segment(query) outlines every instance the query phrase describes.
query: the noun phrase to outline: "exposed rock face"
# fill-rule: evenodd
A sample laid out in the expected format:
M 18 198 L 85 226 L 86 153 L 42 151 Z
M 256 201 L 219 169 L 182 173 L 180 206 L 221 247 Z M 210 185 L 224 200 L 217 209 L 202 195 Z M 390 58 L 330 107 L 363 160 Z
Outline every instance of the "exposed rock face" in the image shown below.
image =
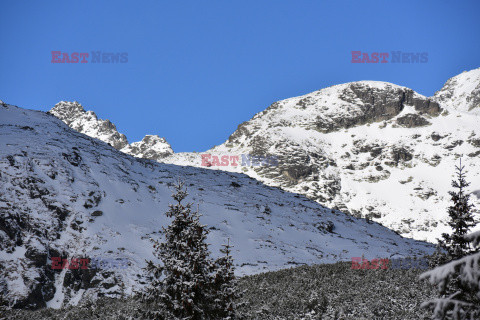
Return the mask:
M 480 116 L 480 68 L 469 71 L 466 71 L 456 76 L 449 79 L 442 88 L 442 89 L 436 92 L 434 96 L 435 100 L 444 105 L 456 110 L 466 112 L 474 113 Z
M 148 159 L 157 160 L 164 158 L 173 154 L 173 151 L 170 145 L 165 139 L 160 137 L 156 135 L 146 135 L 140 142 L 136 142 L 121 149 L 121 151 L 136 157 Z
M 16 307 L 37 308 L 46 306 L 57 307 L 78 301 L 82 297 L 94 299 L 99 296 L 118 297 L 141 289 L 145 279 L 143 269 L 146 259 L 154 259 L 151 239 L 163 240 L 160 230 L 171 221 L 163 214 L 171 201 L 171 187 L 177 179 L 186 180 L 189 194 L 187 201 L 200 204 L 201 222 L 212 227 L 208 238 L 214 258 L 220 255 L 219 250 L 228 237 L 236 248 L 232 251 L 238 275 L 288 268 L 292 263 L 305 264 L 334 262 L 365 254 L 366 258 L 396 255 L 404 256 L 419 255 L 433 252 L 433 246 L 402 237 L 381 225 L 367 222 L 324 207 L 304 197 L 266 186 L 251 178 L 241 174 L 172 165 L 131 157 L 102 142 L 79 133 L 67 127 L 59 120 L 42 112 L 22 109 L 5 104 L 0 110 L 0 134 L 3 144 L 0 150 L 0 294 Z M 128 259 L 128 268 L 117 268 L 81 269 L 73 267 L 62 269 L 53 268 L 53 258 L 83 258 Z M 311 173 L 292 169 L 291 174 L 295 180 L 302 180 Z M 144 143 L 159 141 L 158 137 L 152 137 Z
M 49 112 L 64 122 L 74 130 L 105 142 L 109 144 L 116 149 L 136 157 L 158 160 L 174 153 L 170 145 L 166 140 L 155 135 L 147 135 L 139 142 L 135 142 L 129 145 L 125 135 L 118 132 L 115 125 L 108 120 L 99 119 L 93 111 L 85 111 L 82 105 L 77 102 L 66 102 L 62 101 L 55 105 Z
M 322 115 L 317 116 L 316 129 L 326 133 L 365 124 L 388 120 L 400 114 L 404 109 L 405 105 L 413 106 L 415 110 L 420 114 L 427 114 L 432 116 L 436 116 L 440 113 L 441 109 L 438 103 L 432 101 L 415 93 L 414 91 L 406 88 L 384 83 L 368 82 L 357 82 L 346 85 L 342 89 L 341 86 L 333 86 L 340 88 L 338 98 L 351 105 L 348 109 L 351 113 L 342 114 L 342 117 L 326 117 Z M 318 101 L 309 96 L 300 100 L 299 105 L 306 106 L 310 103 L 314 105 L 318 108 Z
M 48 113 L 52 114 L 70 126 L 74 121 L 78 119 L 83 117 L 86 113 L 82 105 L 76 101 L 72 102 L 61 101 L 54 106 Z
M 216 154 L 246 154 L 278 157 L 278 166 L 241 167 L 209 167 L 213 169 L 242 172 L 267 184 L 304 195 L 324 205 L 358 216 L 369 217 L 407 236 L 433 241 L 449 228 L 444 223 L 446 216 L 444 208 L 448 205 L 449 172 L 453 171 L 457 159 L 461 156 L 471 160 L 469 169 L 474 180 L 480 173 L 476 160 L 480 155 L 479 109 L 480 68 L 461 74 L 448 80 L 443 88 L 430 98 L 423 96 L 408 88 L 377 81 L 362 81 L 333 86 L 302 96 L 275 102 L 248 121 L 241 123 L 225 143 L 206 152 Z M 135 156 L 184 165 L 201 166 L 200 155 L 193 153 L 171 154 L 169 146 L 152 147 L 155 151 L 149 152 L 150 141 L 143 141 L 121 149 Z M 417 196 L 408 190 L 415 183 L 436 191 L 426 196 Z M 430 172 L 435 168 L 431 175 L 423 176 L 417 172 Z
M 449 230 L 445 223 L 447 215 L 445 209 L 448 205 L 451 177 L 460 156 L 466 157 L 471 182 L 480 181 L 480 163 L 473 160 L 479 157 L 480 118 L 474 114 L 460 115 L 447 96 L 454 100 L 475 101 L 477 94 L 474 88 L 480 86 L 479 68 L 455 80 L 449 80 L 445 88 L 431 98 L 425 97 L 407 88 L 384 82 L 364 81 L 337 85 L 304 95 L 276 102 L 250 120 L 242 123 L 224 144 L 207 151 L 212 154 L 261 154 L 278 157 L 278 166 L 240 167 L 225 166 L 208 168 L 243 172 L 267 184 L 304 195 L 329 207 L 336 208 L 356 216 L 369 217 L 407 236 L 434 241 L 443 233 Z M 199 154 L 176 154 L 161 161 L 179 164 L 201 166 L 201 160 Z M 480 210 L 480 201 L 475 202 Z M 421 188 L 413 192 L 412 188 Z
M 397 118 L 397 123 L 401 126 L 408 128 L 426 126 L 430 124 L 430 122 L 423 117 L 417 114 L 407 114 L 407 115 Z
M 468 142 L 477 148 L 480 148 L 480 139 L 469 139 Z
M 97 115 L 92 111 L 85 111 L 82 105 L 77 102 L 69 102 L 61 101 L 54 106 L 49 112 L 64 122 L 69 126 L 75 130 L 108 143 L 118 150 L 124 147 L 128 144 L 127 138 L 122 134 L 118 132 L 115 125 L 108 120 L 98 119 Z

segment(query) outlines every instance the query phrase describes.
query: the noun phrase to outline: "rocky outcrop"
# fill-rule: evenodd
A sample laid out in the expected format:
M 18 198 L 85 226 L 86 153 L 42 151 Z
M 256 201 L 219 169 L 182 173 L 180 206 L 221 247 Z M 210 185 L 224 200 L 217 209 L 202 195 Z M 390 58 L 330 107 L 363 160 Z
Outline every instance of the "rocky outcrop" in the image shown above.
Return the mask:
M 467 72 L 467 71 L 449 79 L 444 85 L 441 90 L 437 91 L 434 96 L 435 100 L 441 104 L 453 109 L 464 112 L 474 113 L 480 116 L 480 68 L 478 68 Z
M 474 113 L 464 115 L 451 105 L 449 98 L 459 102 L 476 101 L 476 87 L 480 86 L 480 77 L 476 76 L 480 69 L 476 69 L 455 80 L 447 81 L 448 85 L 432 98 L 425 97 L 408 88 L 378 81 L 361 81 L 333 86 L 301 96 L 275 102 L 248 121 L 242 123 L 224 144 L 207 151 L 213 154 L 260 154 L 277 156 L 279 165 L 267 167 L 211 167 L 210 169 L 237 171 L 243 172 L 267 184 L 304 195 L 329 207 L 339 208 L 343 211 L 362 217 L 369 217 L 407 236 L 434 241 L 447 229 L 445 211 L 449 198 L 444 190 L 450 183 L 447 173 L 453 172 L 459 157 L 464 156 L 466 160 L 475 159 L 480 153 L 478 139 L 480 135 L 478 121 Z M 187 165 L 200 165 L 200 156 L 193 154 L 178 154 L 161 161 Z M 469 161 L 469 169 L 474 178 L 480 171 L 480 167 L 475 161 Z M 429 192 L 420 194 L 410 191 L 412 184 L 419 185 Z M 419 172 L 430 172 L 426 178 Z
M 380 86 L 373 86 L 368 82 L 356 82 L 348 85 L 338 94 L 339 99 L 353 106 L 353 112 L 345 114 L 341 117 L 325 117 L 325 115 L 318 115 L 316 118 L 315 129 L 322 132 L 326 133 L 361 125 L 388 120 L 400 114 L 404 109 L 406 105 L 413 106 L 415 110 L 420 114 L 427 114 L 431 116 L 438 116 L 442 110 L 439 104 L 428 98 L 416 94 L 413 90 L 402 87 L 387 84 Z M 310 97 L 301 98 L 302 105 L 315 101 Z
M 397 124 L 403 127 L 409 128 L 420 127 L 430 125 L 430 122 L 423 117 L 417 114 L 407 114 L 407 115 L 400 117 L 396 120 Z
M 272 166 L 208 167 L 212 169 L 243 172 L 267 184 L 304 195 L 324 205 L 331 207 L 341 207 L 343 211 L 364 217 L 368 216 L 405 235 L 433 241 L 441 234 L 445 218 L 438 213 L 439 228 L 433 229 L 432 212 L 444 212 L 443 207 L 449 196 L 437 190 L 439 184 L 450 185 L 450 181 L 438 181 L 439 177 L 454 169 L 458 157 L 463 156 L 467 159 L 477 159 L 480 153 L 478 140 L 480 135 L 476 114 L 480 83 L 480 68 L 451 78 L 434 97 L 425 97 L 408 88 L 384 82 L 372 81 L 361 81 L 337 85 L 297 97 L 275 102 L 251 119 L 240 124 L 224 144 L 207 151 L 212 154 L 276 156 L 279 164 Z M 200 156 L 194 153 L 171 154 L 168 146 L 165 152 L 150 152 L 140 144 L 133 148 L 129 146 L 121 150 L 133 155 L 175 164 L 201 166 Z M 437 192 L 430 196 L 415 197 L 405 187 L 410 183 L 423 184 Z M 428 172 L 433 168 L 440 173 L 423 180 L 418 173 L 423 170 Z M 387 194 L 395 194 L 395 198 L 402 198 L 401 204 L 392 205 L 396 201 Z M 480 168 L 474 163 L 470 169 L 475 173 Z M 368 182 L 368 192 L 362 187 Z M 404 224 L 413 219 L 416 223 Z M 373 206 L 376 213 L 371 215 Z
M 170 145 L 165 139 L 160 137 L 156 135 L 146 135 L 141 141 L 133 143 L 121 149 L 122 152 L 132 155 L 136 157 L 154 160 L 159 160 L 164 158 L 173 154 L 173 151 Z
M 115 125 L 108 120 L 99 119 L 93 111 L 85 111 L 82 105 L 77 102 L 69 102 L 61 101 L 48 112 L 61 120 L 74 130 L 105 142 L 115 148 L 133 156 L 148 159 L 159 160 L 174 153 L 170 145 L 165 139 L 155 135 L 147 135 L 140 141 L 129 144 L 125 135 L 118 132 Z
M 22 109 L 10 105 L 0 108 L 0 135 L 5 143 L 0 150 L 0 297 L 18 308 L 59 307 L 78 302 L 82 297 L 94 300 L 102 296 L 115 298 L 141 290 L 145 282 L 144 268 L 146 259 L 152 259 L 152 239 L 162 241 L 161 231 L 170 221 L 163 213 L 168 211 L 172 185 L 179 179 L 186 181 L 189 193 L 188 202 L 199 203 L 203 221 L 211 227 L 208 239 L 214 259 L 219 256 L 221 246 L 228 237 L 235 245 L 234 257 L 237 275 L 241 275 L 285 268 L 294 263 L 327 263 L 365 254 L 388 256 L 393 253 L 405 256 L 433 253 L 433 246 L 401 237 L 385 227 L 367 222 L 324 207 L 302 196 L 267 186 L 242 174 L 158 163 L 154 161 L 133 158 L 97 140 L 75 132 L 53 117 L 41 112 Z M 328 160 L 319 153 L 310 153 L 300 150 L 297 160 L 305 161 L 306 170 L 301 164 L 289 173 L 296 185 L 310 178 L 309 168 Z M 127 259 L 125 268 L 116 268 L 109 262 L 96 268 L 82 269 L 71 261 L 84 258 L 107 260 Z M 57 270 L 59 258 L 72 263 Z M 144 143 L 163 142 L 159 137 L 152 137 Z M 327 184 L 339 191 L 334 178 Z M 328 179 L 329 175 L 322 175 L 320 179 Z M 285 151 L 285 156 L 294 154 Z M 366 238 L 365 233 L 373 235 Z
M 426 99 L 417 97 L 412 97 L 411 101 L 407 101 L 407 105 L 411 103 L 415 108 L 415 112 L 416 111 L 420 114 L 426 114 L 432 116 L 438 116 L 442 111 L 442 109 L 438 103 L 429 98 Z
M 128 143 L 126 136 L 118 132 L 115 125 L 108 120 L 99 119 L 93 111 L 85 111 L 82 105 L 77 102 L 70 102 L 60 101 L 48 112 L 64 122 L 73 129 L 81 133 L 83 133 L 103 141 L 118 149 L 125 147 Z

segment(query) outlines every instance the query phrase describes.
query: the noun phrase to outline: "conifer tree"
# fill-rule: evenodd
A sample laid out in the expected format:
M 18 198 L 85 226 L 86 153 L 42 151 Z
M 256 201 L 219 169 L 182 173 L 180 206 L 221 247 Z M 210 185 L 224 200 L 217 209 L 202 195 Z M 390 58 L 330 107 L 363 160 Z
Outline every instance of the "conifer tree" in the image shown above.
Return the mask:
M 215 297 L 212 315 L 214 316 L 214 319 L 229 320 L 236 319 L 236 301 L 239 297 L 236 286 L 237 282 L 234 271 L 233 259 L 231 255 L 231 247 L 228 239 L 227 243 L 220 251 L 223 255 L 215 261 L 215 273 L 213 279 L 213 292 L 215 292 Z
M 422 303 L 422 307 L 431 309 L 433 313 L 432 319 L 439 320 L 453 319 L 456 320 L 463 320 L 467 319 L 474 320 L 480 319 L 480 231 L 463 236 L 464 240 L 472 244 L 475 249 L 469 254 L 461 258 L 449 262 L 424 273 L 419 277 L 422 279 L 428 279 L 432 284 L 436 284 L 441 294 L 439 298 Z
M 449 192 L 453 204 L 448 208 L 449 218 L 448 224 L 453 230 L 452 234 L 442 234 L 443 240 L 439 240 L 439 245 L 446 253 L 437 250 L 433 257 L 433 262 L 436 268 L 421 275 L 422 279 L 429 279 L 432 284 L 437 284 L 439 289 L 440 297 L 431 301 L 425 302 L 422 306 L 433 310 L 433 319 L 453 319 L 457 320 L 470 319 L 479 319 L 480 315 L 480 266 L 480 232 L 467 235 L 470 229 L 476 225 L 473 215 L 473 206 L 469 202 L 469 195 L 465 189 L 470 185 L 465 178 L 465 172 L 460 159 L 460 165 L 456 166 L 457 174 L 457 180 L 452 181 L 452 185 L 456 190 Z
M 454 187 L 454 191 L 450 191 L 451 200 L 453 203 L 448 209 L 449 219 L 448 224 L 453 230 L 452 234 L 442 233 L 443 240 L 438 241 L 442 248 L 446 250 L 448 255 L 446 259 L 448 261 L 458 259 L 470 253 L 470 247 L 468 241 L 465 240 L 465 236 L 470 229 L 476 225 L 473 217 L 472 206 L 469 202 L 470 194 L 466 192 L 466 188 L 470 185 L 465 178 L 465 171 L 460 158 L 460 165 L 456 167 L 457 180 L 452 181 L 452 186 Z
M 208 231 L 200 222 L 198 212 L 192 212 L 191 203 L 183 204 L 183 200 L 187 197 L 187 192 L 184 188 L 184 182 L 178 182 L 175 186 L 175 192 L 172 196 L 176 203 L 169 205 L 169 209 L 166 214 L 168 218 L 173 218 L 171 224 L 163 230 L 165 237 L 165 242 L 161 243 L 157 241 L 154 242 L 154 255 L 162 261 L 162 266 L 157 265 L 151 261 L 147 261 L 147 270 L 151 276 L 151 282 L 144 295 L 144 300 L 150 304 L 154 310 L 147 312 L 147 316 L 157 319 L 180 319 L 184 320 L 209 319 L 209 312 L 214 300 L 211 289 L 211 267 L 213 263 L 209 257 L 209 250 L 205 241 Z

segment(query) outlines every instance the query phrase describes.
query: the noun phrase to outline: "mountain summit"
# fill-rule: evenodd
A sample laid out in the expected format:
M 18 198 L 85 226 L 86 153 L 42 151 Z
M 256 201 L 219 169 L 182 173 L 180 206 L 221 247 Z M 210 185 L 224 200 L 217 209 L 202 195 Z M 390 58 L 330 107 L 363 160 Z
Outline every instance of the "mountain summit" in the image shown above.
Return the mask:
M 85 111 L 82 105 L 77 102 L 69 102 L 61 101 L 54 106 L 49 112 L 64 122 L 73 129 L 77 131 L 96 138 L 110 144 L 117 149 L 121 149 L 129 144 L 125 135 L 118 132 L 115 125 L 108 120 L 99 119 L 93 111 Z
M 278 166 L 213 166 L 208 168 L 244 173 L 266 184 L 304 195 L 326 206 L 338 209 L 357 217 L 368 217 L 408 237 L 435 242 L 441 233 L 449 230 L 446 224 L 450 182 L 456 164 L 461 156 L 469 171 L 468 177 L 472 183 L 472 191 L 480 195 L 480 161 L 480 116 L 479 109 L 480 68 L 451 78 L 433 97 L 425 97 L 408 88 L 377 81 L 362 81 L 336 85 L 301 96 L 278 101 L 239 126 L 226 142 L 205 152 L 209 154 L 226 155 L 265 155 L 278 158 Z M 161 161 L 185 165 L 202 166 L 201 155 L 193 153 L 177 153 Z M 480 198 L 473 197 L 476 207 L 480 209 Z
M 276 102 L 249 120 L 240 124 L 226 142 L 204 152 L 220 156 L 256 155 L 276 158 L 277 166 L 210 166 L 209 169 L 244 173 L 268 185 L 303 195 L 325 206 L 341 210 L 354 216 L 370 218 L 408 237 L 435 242 L 449 228 L 446 224 L 449 186 L 455 165 L 461 156 L 468 169 L 474 195 L 480 193 L 480 161 L 480 67 L 453 77 L 432 97 L 426 97 L 408 88 L 381 81 L 360 81 L 336 85 L 307 94 Z M 175 153 L 161 142 L 154 146 L 148 136 L 144 140 L 122 148 L 126 153 L 167 163 L 202 167 L 202 159 L 199 153 Z M 66 122 L 75 130 L 108 142 L 108 138 L 94 131 Z M 473 197 L 476 207 L 480 209 L 480 197 Z
M 171 200 L 172 186 L 179 179 L 185 180 L 189 195 L 187 201 L 195 203 L 202 216 L 200 221 L 210 228 L 208 239 L 214 256 L 219 257 L 221 245 L 228 240 L 236 246 L 232 252 L 238 274 L 249 274 L 285 268 L 300 264 L 327 263 L 363 256 L 367 258 L 386 258 L 417 255 L 433 252 L 433 245 L 404 238 L 379 224 L 350 216 L 336 210 L 332 210 L 302 196 L 267 186 L 242 174 L 171 165 L 133 157 L 121 152 L 102 142 L 75 131 L 53 116 L 39 111 L 27 110 L 5 104 L 0 104 L 0 135 L 6 143 L 0 150 L 0 285 L 7 284 L 9 301 L 15 301 L 15 307 L 58 307 L 70 303 L 75 304 L 83 297 L 107 296 L 116 297 L 131 293 L 145 283 L 142 272 L 146 259 L 155 261 L 151 239 L 163 240 L 161 229 L 170 222 L 165 213 Z M 87 257 L 91 259 L 128 261 L 126 268 L 104 267 L 97 269 L 53 268 L 52 261 L 61 258 L 68 260 Z
M 440 103 L 452 109 L 465 112 L 471 112 L 480 115 L 480 68 L 478 68 L 467 72 L 467 71 L 449 79 L 445 84 L 442 89 L 435 93 L 435 99 Z
M 116 126 L 108 120 L 99 119 L 93 111 L 85 111 L 82 105 L 77 102 L 70 102 L 60 101 L 48 112 L 61 120 L 73 129 L 79 132 L 108 143 L 115 148 L 123 152 L 137 157 L 149 159 L 158 160 L 174 153 L 170 145 L 165 139 L 155 135 L 147 135 L 140 141 L 129 144 L 125 135 L 118 132 Z

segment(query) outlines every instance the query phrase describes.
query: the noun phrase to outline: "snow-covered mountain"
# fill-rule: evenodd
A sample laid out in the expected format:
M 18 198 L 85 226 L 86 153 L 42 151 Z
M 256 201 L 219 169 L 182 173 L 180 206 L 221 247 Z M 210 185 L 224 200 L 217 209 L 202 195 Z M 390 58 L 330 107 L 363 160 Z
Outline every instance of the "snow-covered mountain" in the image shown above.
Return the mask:
M 445 84 L 442 89 L 435 93 L 435 99 L 443 105 L 451 109 L 480 115 L 480 68 L 468 72 L 466 71 L 448 80 Z
M 170 145 L 165 139 L 155 135 L 147 135 L 140 141 L 129 144 L 125 135 L 118 132 L 115 125 L 108 120 L 99 119 L 93 111 L 85 111 L 82 105 L 77 102 L 69 102 L 61 101 L 54 106 L 49 112 L 64 122 L 72 128 L 79 132 L 106 142 L 115 148 L 125 153 L 141 158 L 158 160 L 174 153 Z
M 120 149 L 122 152 L 141 158 L 155 160 L 159 160 L 173 154 L 173 151 L 170 145 L 165 139 L 160 137 L 157 135 L 146 135 L 141 141 L 135 142 Z
M 61 101 L 54 106 L 49 112 L 64 122 L 73 129 L 77 131 L 96 138 L 108 143 L 116 149 L 122 149 L 129 144 L 125 135 L 118 132 L 115 125 L 108 120 L 99 119 L 94 111 L 85 111 L 82 105 L 77 102 L 71 102 Z
M 209 168 L 229 171 L 242 172 L 266 184 L 304 195 L 328 207 L 336 208 L 355 216 L 368 217 L 408 237 L 435 242 L 439 236 L 450 229 L 446 226 L 447 213 L 446 208 L 449 204 L 448 193 L 455 168 L 461 157 L 468 170 L 467 178 L 472 184 L 470 191 L 474 192 L 472 199 L 480 213 L 480 68 L 461 74 L 447 81 L 444 87 L 431 98 L 423 96 L 410 89 L 385 82 L 363 81 L 337 85 L 301 96 L 276 102 L 250 120 L 242 123 L 226 142 L 205 152 L 217 156 L 247 154 L 277 157 L 278 166 L 223 166 L 213 165 Z M 179 152 L 161 161 L 185 165 L 202 166 L 201 154 Z
M 151 238 L 162 239 L 161 228 L 169 222 L 164 214 L 171 202 L 171 187 L 178 178 L 187 182 L 190 200 L 199 206 L 202 222 L 210 227 L 209 241 L 213 254 L 217 257 L 220 246 L 229 238 L 234 247 L 233 254 L 239 275 L 289 267 L 297 264 L 332 262 L 364 255 L 368 258 L 416 255 L 433 251 L 432 245 L 405 238 L 379 224 L 356 218 L 336 210 L 328 209 L 306 197 L 267 186 L 242 174 L 165 164 L 133 157 L 117 150 L 105 143 L 77 132 L 52 115 L 42 112 L 23 109 L 1 103 L 0 108 L 0 292 L 7 291 L 7 299 L 19 306 L 46 306 L 57 307 L 65 303 L 75 303 L 84 296 L 128 294 L 143 284 L 141 268 L 145 265 L 145 259 L 153 259 Z M 52 269 L 51 264 L 54 257 L 72 258 L 129 259 L 128 268 L 95 270 L 67 269 L 60 270 Z
M 469 172 L 467 177 L 472 184 L 473 202 L 480 211 L 480 98 L 480 68 L 452 77 L 432 98 L 425 97 L 408 88 L 384 82 L 372 81 L 362 81 L 337 85 L 304 95 L 276 102 L 239 126 L 226 142 L 203 153 L 221 156 L 255 155 L 277 157 L 278 166 L 210 166 L 209 169 L 244 173 L 266 184 L 304 195 L 322 204 L 359 217 L 368 217 L 408 237 L 435 242 L 439 236 L 450 229 L 446 224 L 450 185 L 455 166 L 461 157 Z M 169 156 L 153 158 L 166 163 L 203 167 L 200 153 L 176 153 Z M 101 135 L 79 130 L 86 134 L 107 142 Z

